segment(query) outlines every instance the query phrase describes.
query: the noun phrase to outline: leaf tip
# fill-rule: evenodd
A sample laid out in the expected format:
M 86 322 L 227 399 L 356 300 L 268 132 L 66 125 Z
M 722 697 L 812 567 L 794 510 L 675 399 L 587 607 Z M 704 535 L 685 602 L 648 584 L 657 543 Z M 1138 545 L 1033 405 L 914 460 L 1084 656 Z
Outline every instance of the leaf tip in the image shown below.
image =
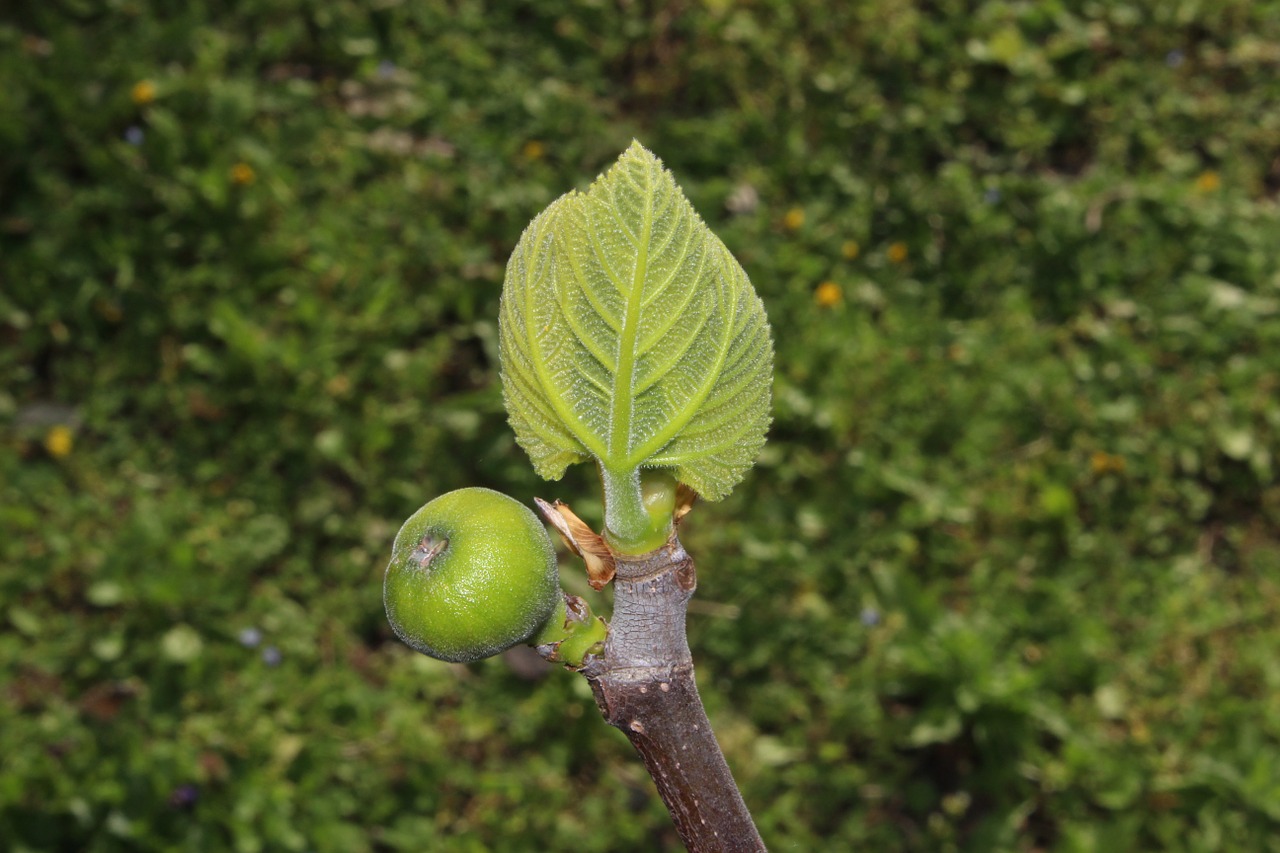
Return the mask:
M 638 140 L 633 138 L 632 142 L 619 158 L 617 162 L 621 164 L 627 161 L 637 161 L 647 168 L 665 172 L 666 168 L 662 160 Z

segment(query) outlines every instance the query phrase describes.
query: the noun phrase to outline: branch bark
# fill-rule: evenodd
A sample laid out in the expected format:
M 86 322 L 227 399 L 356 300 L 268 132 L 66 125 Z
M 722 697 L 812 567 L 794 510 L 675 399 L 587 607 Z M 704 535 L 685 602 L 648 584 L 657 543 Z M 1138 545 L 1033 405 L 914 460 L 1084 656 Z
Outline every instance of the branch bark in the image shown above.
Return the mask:
M 617 556 L 614 607 L 603 658 L 591 658 L 582 672 L 587 677 L 606 721 L 621 730 L 636 748 L 669 811 L 684 844 L 691 853 L 733 853 L 766 850 L 716 740 L 697 691 L 685 627 L 687 604 L 697 584 L 694 564 L 674 534 L 665 547 L 638 557 Z

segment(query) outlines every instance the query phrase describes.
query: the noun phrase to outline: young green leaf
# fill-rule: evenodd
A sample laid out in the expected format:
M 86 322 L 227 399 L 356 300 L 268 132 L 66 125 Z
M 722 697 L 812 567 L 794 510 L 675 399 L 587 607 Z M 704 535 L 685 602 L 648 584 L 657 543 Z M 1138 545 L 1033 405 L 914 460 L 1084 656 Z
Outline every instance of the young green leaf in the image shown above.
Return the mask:
M 528 226 L 507 265 L 500 319 L 502 374 L 505 402 L 516 436 L 543 478 L 558 479 L 570 463 L 595 458 L 607 482 L 633 480 L 639 467 L 665 467 L 711 501 L 725 497 L 746 473 L 762 445 L 769 420 L 773 346 L 764 309 L 741 266 L 700 219 L 662 163 L 639 143 L 635 143 L 585 192 L 570 192 L 553 203 Z

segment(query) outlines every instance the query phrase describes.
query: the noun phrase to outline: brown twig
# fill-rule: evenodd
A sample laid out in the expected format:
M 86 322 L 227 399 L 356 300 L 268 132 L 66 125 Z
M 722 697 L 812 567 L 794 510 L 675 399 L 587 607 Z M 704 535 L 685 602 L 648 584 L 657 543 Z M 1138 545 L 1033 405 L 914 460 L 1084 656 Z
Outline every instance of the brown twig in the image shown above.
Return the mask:
M 691 853 L 731 853 L 766 850 L 716 740 L 697 691 L 685 626 L 686 608 L 697 582 L 693 563 L 674 534 L 666 546 L 641 557 L 617 556 L 614 607 L 603 658 L 590 658 L 583 669 L 606 721 L 623 731 L 639 753 L 673 819 L 682 841 Z

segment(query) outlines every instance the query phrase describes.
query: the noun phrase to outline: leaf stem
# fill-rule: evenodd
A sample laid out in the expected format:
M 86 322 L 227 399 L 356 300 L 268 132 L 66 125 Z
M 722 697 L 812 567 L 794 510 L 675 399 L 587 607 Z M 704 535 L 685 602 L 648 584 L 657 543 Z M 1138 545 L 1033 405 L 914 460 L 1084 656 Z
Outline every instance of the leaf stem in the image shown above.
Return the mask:
M 661 547 L 671 534 L 677 482 L 671 473 L 663 469 L 631 469 L 623 473 L 613 472 L 601 463 L 600 469 L 605 495 L 605 537 L 610 547 L 616 552 L 624 554 L 644 554 Z

